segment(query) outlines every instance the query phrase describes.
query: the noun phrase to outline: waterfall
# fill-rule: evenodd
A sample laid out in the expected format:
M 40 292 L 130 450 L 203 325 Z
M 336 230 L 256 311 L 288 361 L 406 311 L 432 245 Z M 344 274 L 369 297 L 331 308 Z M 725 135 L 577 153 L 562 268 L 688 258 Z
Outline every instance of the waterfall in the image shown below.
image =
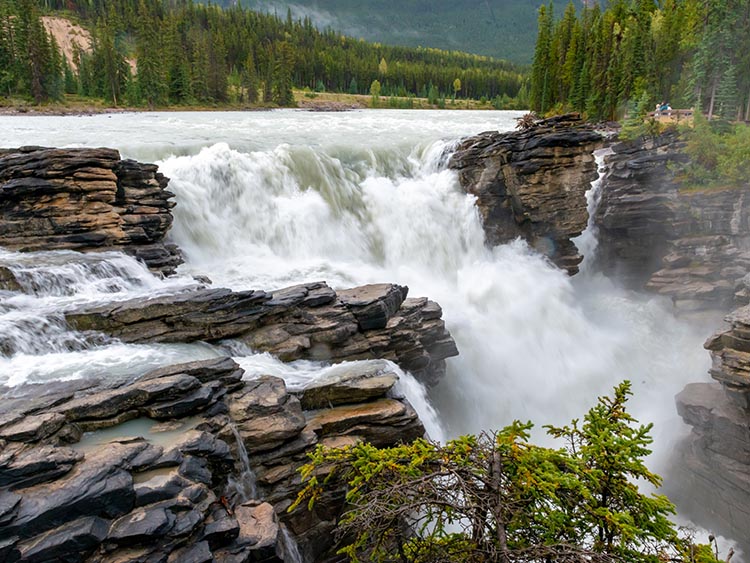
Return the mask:
M 0 292 L 0 384 L 15 385 L 22 383 L 99 376 L 105 372 L 110 379 L 132 378 L 149 369 L 166 364 L 219 355 L 209 346 L 200 344 L 128 346 L 101 335 L 72 331 L 65 322 L 64 314 L 77 308 L 182 291 L 197 286 L 192 278 L 181 277 L 165 280 L 158 279 L 142 264 L 133 258 L 118 252 L 87 254 L 70 251 L 57 251 L 21 253 L 0 249 L 0 266 L 10 274 L 15 283 Z
M 614 152 L 608 146 L 607 148 L 596 150 L 594 154 L 598 172 L 598 178 L 591 183 L 591 187 L 586 193 L 587 208 L 588 218 L 587 227 L 581 235 L 573 240 L 580 252 L 585 257 L 580 267 L 584 274 L 588 272 L 591 266 L 598 244 L 598 229 L 596 225 L 596 213 L 600 204 L 602 195 L 603 182 L 606 171 L 605 158 Z
M 709 362 L 701 344 L 711 330 L 674 318 L 670 304 L 659 298 L 626 291 L 587 268 L 572 280 L 519 240 L 488 249 L 473 197 L 462 192 L 455 172 L 444 169 L 444 157 L 459 137 L 491 129 L 511 129 L 518 114 L 499 112 L 403 112 L 387 111 L 316 115 L 304 112 L 192 113 L 97 116 L 77 121 L 77 127 L 61 126 L 56 118 L 37 118 L 31 126 L 1 119 L 7 145 L 84 143 L 117 147 L 127 156 L 157 160 L 177 199 L 172 239 L 184 250 L 187 262 L 180 270 L 183 274 L 208 274 L 218 286 L 269 290 L 304 281 L 325 280 L 338 289 L 373 282 L 393 282 L 409 286 L 411 296 L 426 296 L 441 304 L 447 326 L 456 340 L 461 355 L 448 361 L 447 377 L 427 393 L 447 437 L 503 426 L 515 418 L 558 425 L 578 416 L 623 378 L 634 381 L 633 411 L 643 422 L 656 421 L 656 450 L 669 451 L 668 428 L 681 426 L 674 421 L 673 394 L 688 381 L 705 380 Z M 84 341 L 37 348 L 0 357 L 0 376 L 17 382 L 79 377 L 92 373 L 89 360 L 98 358 L 97 372 L 126 371 L 179 357 L 179 361 L 217 352 L 206 349 L 132 346 Z M 0 335 L 16 311 L 49 316 L 87 299 L 89 289 L 104 301 L 174 289 L 159 281 L 135 289 L 129 273 L 86 289 L 41 291 L 25 280 L 33 294 L 15 293 L 0 303 Z M 243 356 L 243 365 L 257 361 Z M 596 239 L 591 228 L 584 236 Z
M 245 446 L 244 442 L 238 429 L 234 423 L 230 422 L 228 426 L 233 434 L 237 450 L 239 466 L 239 470 L 236 476 L 232 474 L 228 477 L 227 490 L 227 496 L 233 499 L 233 503 L 237 505 L 241 504 L 248 500 L 257 498 L 257 479 L 255 474 L 251 467 L 247 450 Z
M 445 169 L 441 158 L 452 142 L 440 140 L 418 142 L 399 154 L 390 146 L 280 146 L 261 151 L 242 152 L 220 143 L 204 149 L 197 155 L 172 158 L 160 163 L 181 203 L 176 209 L 175 239 L 188 254 L 187 272 L 209 271 L 216 282 L 242 288 L 273 288 L 321 278 L 338 288 L 388 280 L 409 286 L 411 296 L 428 296 L 442 305 L 447 326 L 458 343 L 460 357 L 448 361 L 448 374 L 429 395 L 449 436 L 501 427 L 516 418 L 560 425 L 579 415 L 622 379 L 632 379 L 636 390 L 634 413 L 646 421 L 665 417 L 658 405 L 668 404 L 685 381 L 704 379 L 709 360 L 700 347 L 706 333 L 676 319 L 663 299 L 629 293 L 589 271 L 572 279 L 520 241 L 488 249 L 473 197 L 460 190 L 455 172 Z M 589 193 L 593 210 L 596 189 Z M 596 238 L 590 228 L 583 237 Z
M 279 540 L 281 548 L 282 558 L 285 563 L 306 563 L 300 552 L 296 541 L 284 524 L 280 524 L 279 536 Z

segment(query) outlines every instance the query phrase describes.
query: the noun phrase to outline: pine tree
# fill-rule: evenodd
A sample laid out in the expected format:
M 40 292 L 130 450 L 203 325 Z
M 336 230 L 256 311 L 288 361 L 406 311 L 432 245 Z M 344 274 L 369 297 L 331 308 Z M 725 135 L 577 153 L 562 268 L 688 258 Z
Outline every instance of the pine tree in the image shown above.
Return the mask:
M 253 104 L 257 103 L 259 86 L 252 50 L 249 50 L 244 67 L 244 87 L 246 90 L 248 103 Z

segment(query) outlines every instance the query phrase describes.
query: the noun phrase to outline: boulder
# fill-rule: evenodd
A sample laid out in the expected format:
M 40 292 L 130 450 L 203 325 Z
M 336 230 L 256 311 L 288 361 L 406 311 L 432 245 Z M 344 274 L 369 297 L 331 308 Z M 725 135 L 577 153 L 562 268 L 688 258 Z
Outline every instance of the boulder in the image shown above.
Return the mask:
M 165 244 L 163 240 L 172 223 L 173 194 L 165 189 L 169 180 L 158 172 L 155 165 L 121 159 L 118 152 L 112 149 L 23 147 L 0 150 L 0 208 L 3 217 L 0 232 L 0 246 L 20 251 L 63 249 L 86 251 L 120 249 L 141 259 L 152 269 L 163 274 L 171 274 L 182 261 L 175 245 Z
M 371 285 L 342 291 L 340 297 L 324 283 L 318 282 L 278 290 L 271 294 L 261 291 L 234 292 L 227 289 L 199 289 L 174 295 L 109 304 L 66 314 L 66 321 L 76 330 L 103 332 L 126 342 L 188 342 L 198 340 L 213 342 L 231 338 L 241 340 L 254 350 L 270 352 L 286 361 L 301 359 L 323 360 L 335 362 L 380 358 L 392 360 L 427 383 L 436 383 L 445 372 L 445 358 L 459 354 L 455 343 L 445 328 L 440 307 L 426 298 L 405 299 L 408 288 L 390 284 Z
M 106 537 L 110 526 L 108 521 L 98 517 L 84 517 L 54 529 L 19 544 L 18 549 L 22 561 L 43 563 L 51 561 L 82 562 L 86 560 L 87 556 L 97 549 Z
M 475 195 L 488 243 L 492 245 L 499 245 L 520 237 L 572 275 L 578 272 L 578 265 L 583 258 L 571 239 L 581 234 L 588 224 L 588 214 L 585 194 L 598 174 L 593 152 L 603 144 L 603 137 L 575 113 L 539 121 L 533 128 L 508 133 L 488 132 L 466 139 L 457 148 L 450 160 L 449 167 L 458 171 L 460 183 L 466 192 Z

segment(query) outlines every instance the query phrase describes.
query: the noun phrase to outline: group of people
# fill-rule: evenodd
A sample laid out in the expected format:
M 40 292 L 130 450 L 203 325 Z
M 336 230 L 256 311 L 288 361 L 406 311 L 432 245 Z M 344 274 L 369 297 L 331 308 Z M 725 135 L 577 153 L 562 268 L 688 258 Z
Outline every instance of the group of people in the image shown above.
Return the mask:
M 654 115 L 657 116 L 661 115 L 662 112 L 666 112 L 666 116 L 671 116 L 671 112 L 672 110 L 671 105 L 667 102 L 662 102 L 656 104 Z

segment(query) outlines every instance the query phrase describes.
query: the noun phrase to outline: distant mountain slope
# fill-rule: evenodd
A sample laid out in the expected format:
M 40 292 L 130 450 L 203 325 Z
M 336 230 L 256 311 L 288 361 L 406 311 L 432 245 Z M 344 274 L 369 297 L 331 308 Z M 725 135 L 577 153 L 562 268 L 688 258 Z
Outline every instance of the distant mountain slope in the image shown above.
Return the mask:
M 536 34 L 537 10 L 544 0 L 380 0 L 376 2 L 369 0 L 242 0 L 242 6 L 285 16 L 289 8 L 296 19 L 308 16 L 318 28 L 330 27 L 349 35 L 388 44 L 412 46 L 421 46 L 464 51 L 506 59 L 517 63 L 526 64 L 532 61 Z M 567 0 L 555 0 L 556 13 L 561 15 Z M 222 0 L 219 4 L 235 4 L 237 0 Z M 581 0 L 574 0 L 577 6 L 581 6 Z

